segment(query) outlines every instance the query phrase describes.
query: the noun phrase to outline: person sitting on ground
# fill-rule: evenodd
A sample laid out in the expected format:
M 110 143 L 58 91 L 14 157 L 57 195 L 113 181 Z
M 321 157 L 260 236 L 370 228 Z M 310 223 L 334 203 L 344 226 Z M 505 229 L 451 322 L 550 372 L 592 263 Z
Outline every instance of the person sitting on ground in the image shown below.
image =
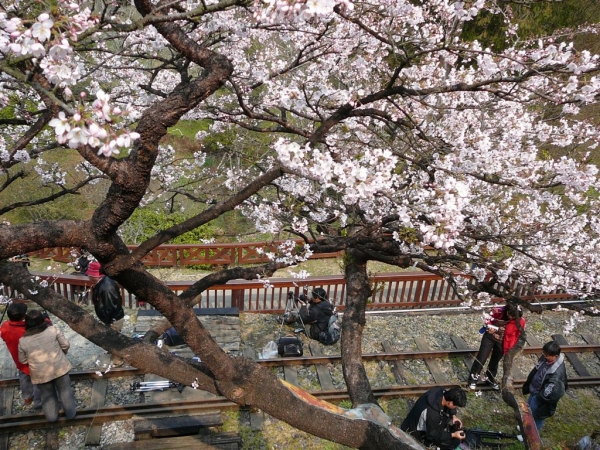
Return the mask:
M 69 371 L 73 368 L 66 355 L 70 346 L 69 342 L 64 336 L 59 329 L 47 323 L 41 311 L 33 309 L 27 312 L 25 320 L 26 331 L 18 344 L 18 358 L 21 363 L 29 365 L 31 380 L 38 387 L 41 396 L 42 410 L 48 422 L 55 422 L 58 418 L 59 409 L 61 405 L 67 419 L 73 419 L 76 415 L 76 402 L 74 392 L 71 386 Z
M 6 312 L 9 320 L 0 326 L 0 336 L 5 342 L 19 373 L 19 382 L 22 398 L 25 405 L 33 404 L 33 409 L 41 409 L 42 403 L 39 389 L 31 381 L 29 365 L 21 363 L 18 356 L 18 345 L 20 338 L 26 333 L 25 322 L 27 307 L 25 303 L 13 301 L 7 308 Z
M 75 263 L 74 267 L 76 271 L 72 274 L 85 275 L 89 267 L 90 261 L 90 257 L 91 257 L 89 253 L 83 246 L 80 250 L 80 255 Z
M 556 408 L 559 400 L 565 393 L 568 388 L 567 375 L 564 360 L 564 356 L 561 352 L 561 346 L 555 341 L 549 341 L 542 347 L 542 355 L 530 373 L 522 389 L 524 395 L 529 394 L 528 404 L 531 410 L 538 432 L 542 427 L 545 420 L 555 414 Z
M 495 307 L 483 330 L 483 334 L 478 352 L 471 368 L 468 380 L 468 385 L 469 389 L 476 389 L 477 382 L 480 378 L 480 373 L 488 358 L 490 359 L 486 372 L 485 383 L 495 390 L 499 390 L 500 388 L 496 380 L 500 360 L 517 342 L 520 335 L 525 326 L 525 321 L 521 316 L 521 312 L 516 305 L 511 304 L 504 307 Z M 519 321 L 519 327 L 517 324 L 517 318 Z
M 335 307 L 328 301 L 326 291 L 322 288 L 316 288 L 312 290 L 312 298 L 309 300 L 304 294 L 294 298 L 295 302 L 300 305 L 299 311 L 290 311 L 284 316 L 283 321 L 288 324 L 292 324 L 300 320 L 305 326 L 310 324 L 307 334 L 311 339 L 317 340 L 327 345 L 333 344 L 339 339 L 339 335 L 334 337 L 329 335 L 328 331 L 330 319 L 335 313 Z M 293 297 L 293 292 L 287 294 Z
M 402 423 L 400 429 L 427 445 L 434 445 L 443 450 L 455 450 L 466 437 L 462 422 L 456 415 L 456 408 L 466 406 L 467 400 L 466 392 L 462 388 L 456 387 L 448 389 L 437 387 L 427 391 L 419 398 Z
M 92 289 L 92 300 L 96 314 L 99 320 L 116 331 L 121 332 L 124 324 L 124 310 L 122 304 L 122 298 L 118 284 L 111 278 L 101 273 L 101 264 L 96 261 L 92 261 L 89 266 L 86 274 L 96 282 Z M 119 356 L 113 353 L 112 356 L 112 365 L 115 367 L 121 367 L 124 363 L 123 359 Z

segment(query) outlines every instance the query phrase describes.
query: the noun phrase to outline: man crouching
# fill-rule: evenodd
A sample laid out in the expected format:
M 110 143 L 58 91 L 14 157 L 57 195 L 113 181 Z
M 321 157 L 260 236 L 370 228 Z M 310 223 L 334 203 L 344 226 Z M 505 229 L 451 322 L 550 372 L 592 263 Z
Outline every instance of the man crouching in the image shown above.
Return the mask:
M 427 391 L 419 398 L 401 425 L 401 429 L 422 442 L 426 445 L 434 445 L 443 450 L 455 450 L 466 436 L 462 428 L 462 422 L 456 416 L 456 408 L 466 406 L 467 400 L 466 392 L 458 386 L 447 390 L 438 386 Z

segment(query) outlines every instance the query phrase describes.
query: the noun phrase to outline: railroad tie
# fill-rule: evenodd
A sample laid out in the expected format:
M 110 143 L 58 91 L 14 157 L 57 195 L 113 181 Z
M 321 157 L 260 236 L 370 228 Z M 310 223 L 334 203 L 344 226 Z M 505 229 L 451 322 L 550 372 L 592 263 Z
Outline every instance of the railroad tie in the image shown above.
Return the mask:
M 579 376 L 592 376 L 579 358 L 576 353 L 570 352 L 564 352 L 565 357 L 570 363 L 573 367 Z M 552 337 L 559 345 L 564 346 L 568 346 L 569 344 L 566 339 L 563 335 L 554 334 Z
M 99 408 L 105 405 L 105 400 L 108 384 L 108 379 L 105 377 L 99 377 L 94 380 L 92 387 L 92 394 L 90 402 L 90 408 Z M 88 429 L 86 434 L 85 441 L 85 446 L 96 446 L 100 445 L 101 437 L 102 424 L 96 424 L 92 423 Z M 104 354 L 99 357 L 101 367 L 110 363 L 111 358 L 109 354 Z
M 591 345 L 597 345 L 598 343 L 598 341 L 590 334 L 583 334 L 581 335 L 585 342 Z M 598 358 L 600 358 L 600 351 L 596 351 L 595 353 Z
M 434 379 L 436 384 L 444 384 L 449 383 L 443 373 L 438 359 L 432 358 L 425 358 L 424 361 Z M 425 339 L 420 337 L 415 337 L 414 339 L 419 351 L 427 352 L 425 351 L 432 351 L 428 345 Z
M 469 350 L 470 348 L 464 340 L 460 336 L 454 335 L 450 335 L 452 341 L 456 348 L 460 350 Z M 472 353 L 463 357 L 463 360 L 468 371 L 470 371 L 475 359 Z
M 257 408 L 250 408 L 250 422 L 251 428 L 255 431 L 261 430 L 263 428 L 265 420 L 264 412 Z M 256 361 L 257 355 L 255 349 L 251 347 L 244 347 L 242 351 L 243 356 L 251 359 Z
M 315 365 L 322 390 L 333 390 L 335 389 L 332 378 L 327 365 L 323 364 L 317 364 Z M 323 353 L 318 343 L 312 340 L 309 344 L 310 351 L 313 356 L 323 356 Z
M 198 415 L 190 415 L 170 417 L 148 418 L 134 420 L 134 439 L 138 441 L 155 438 L 172 437 L 198 434 L 201 429 L 205 428 L 223 426 L 220 412 L 214 412 Z
M 237 450 L 241 448 L 241 437 L 233 433 L 221 433 L 219 434 L 202 434 L 169 438 L 150 439 L 146 440 L 104 445 L 101 450 Z
M 404 370 L 400 361 L 394 360 L 389 362 L 390 367 L 395 379 L 396 383 L 402 385 L 406 385 L 408 384 L 406 376 Z M 382 341 L 382 345 L 384 352 L 388 353 L 392 353 L 396 351 L 393 345 L 389 340 Z
M 14 389 L 11 385 L 0 389 L 0 416 L 7 416 L 12 414 L 12 405 L 13 401 Z M 6 359 L 0 363 L 0 378 L 5 378 L 14 376 L 15 369 L 14 368 L 14 362 L 11 368 L 7 363 L 8 358 L 4 358 Z M 8 450 L 9 438 L 9 433 L 0 433 L 0 450 Z

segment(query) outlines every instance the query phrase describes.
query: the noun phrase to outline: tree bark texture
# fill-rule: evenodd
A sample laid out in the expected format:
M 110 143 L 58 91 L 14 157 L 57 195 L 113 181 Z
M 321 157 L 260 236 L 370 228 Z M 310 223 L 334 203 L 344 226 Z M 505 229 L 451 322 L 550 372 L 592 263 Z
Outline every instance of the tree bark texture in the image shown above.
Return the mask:
M 373 394 L 362 359 L 362 337 L 366 321 L 366 305 L 371 296 L 371 290 L 367 270 L 366 262 L 357 251 L 348 250 L 345 259 L 345 270 L 347 294 L 344 315 L 342 323 L 342 333 L 341 352 L 344 363 L 343 372 L 350 398 L 354 406 L 367 403 L 378 404 Z

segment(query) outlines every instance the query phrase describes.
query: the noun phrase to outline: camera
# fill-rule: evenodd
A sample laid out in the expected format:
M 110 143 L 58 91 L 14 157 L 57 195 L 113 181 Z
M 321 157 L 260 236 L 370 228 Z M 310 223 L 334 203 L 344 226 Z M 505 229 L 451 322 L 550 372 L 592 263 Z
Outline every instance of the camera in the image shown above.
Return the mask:
M 294 293 L 291 291 L 289 291 L 287 295 L 288 295 L 288 299 L 290 299 L 290 300 L 294 299 Z
M 463 431 L 463 427 L 461 426 L 459 422 L 453 422 L 449 427 L 450 432 L 452 433 L 458 431 Z

